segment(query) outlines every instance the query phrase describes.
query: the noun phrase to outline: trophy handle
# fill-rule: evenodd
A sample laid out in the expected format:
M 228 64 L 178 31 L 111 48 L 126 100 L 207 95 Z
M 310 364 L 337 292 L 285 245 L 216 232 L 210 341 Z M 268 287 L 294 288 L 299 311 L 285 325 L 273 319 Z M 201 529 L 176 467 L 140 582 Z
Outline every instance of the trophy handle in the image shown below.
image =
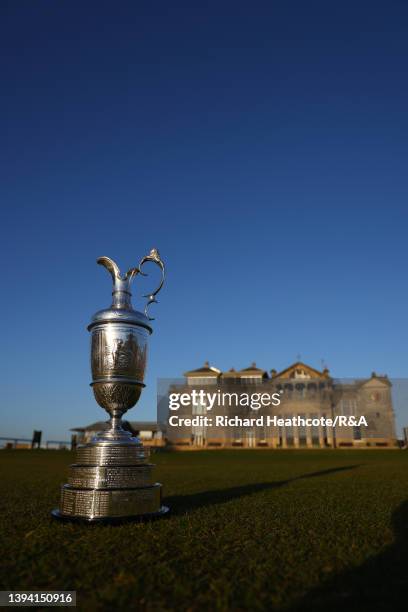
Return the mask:
M 149 305 L 153 303 L 158 303 L 155 297 L 162 287 L 165 279 L 165 267 L 164 263 L 161 259 L 158 250 L 153 248 L 150 252 L 148 256 L 143 257 L 139 264 L 138 268 L 138 272 L 143 276 L 147 276 L 147 274 L 141 271 L 142 266 L 147 262 L 152 262 L 159 266 L 161 270 L 161 281 L 159 285 L 156 290 L 150 293 L 144 295 L 142 296 L 148 298 L 144 311 L 149 320 L 155 320 L 148 315 L 148 309 Z

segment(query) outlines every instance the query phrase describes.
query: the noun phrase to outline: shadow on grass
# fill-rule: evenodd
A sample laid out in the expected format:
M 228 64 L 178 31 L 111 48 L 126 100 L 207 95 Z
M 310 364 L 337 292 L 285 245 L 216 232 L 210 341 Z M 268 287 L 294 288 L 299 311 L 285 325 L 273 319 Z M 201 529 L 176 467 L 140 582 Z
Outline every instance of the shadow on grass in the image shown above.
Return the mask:
M 299 480 L 318 477 L 349 470 L 359 467 L 359 465 L 348 465 L 304 474 L 286 480 L 269 482 L 255 483 L 238 486 L 225 489 L 213 490 L 187 495 L 182 495 L 166 497 L 164 502 L 170 506 L 172 516 L 183 514 L 189 510 L 224 503 L 234 499 L 255 494 L 263 491 L 282 487 Z
M 287 612 L 310 612 L 369 611 L 387 611 L 403 609 L 406 602 L 408 587 L 408 565 L 407 561 L 408 539 L 408 501 L 404 501 L 395 511 L 392 516 L 392 522 L 395 538 L 395 542 L 379 554 L 370 558 L 360 566 L 338 574 L 324 585 L 311 591 L 300 601 L 292 607 L 286 608 Z

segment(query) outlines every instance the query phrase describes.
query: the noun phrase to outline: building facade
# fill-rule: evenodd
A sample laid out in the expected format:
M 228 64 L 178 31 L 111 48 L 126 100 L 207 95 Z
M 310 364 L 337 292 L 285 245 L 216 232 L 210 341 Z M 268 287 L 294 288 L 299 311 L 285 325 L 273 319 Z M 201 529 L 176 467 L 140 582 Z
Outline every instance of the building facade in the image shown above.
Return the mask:
M 192 417 L 209 415 L 205 401 L 192 406 L 181 406 L 177 413 L 181 420 L 191 417 L 195 424 L 173 427 L 167 425 L 165 435 L 167 444 L 177 450 L 190 450 L 201 448 L 341 448 L 353 447 L 362 448 L 374 447 L 395 448 L 397 443 L 390 382 L 387 377 L 373 373 L 369 379 L 343 380 L 332 378 L 328 369 L 320 371 L 301 362 L 297 362 L 282 371 L 271 370 L 269 374 L 254 364 L 237 372 L 233 369 L 224 373 L 206 362 L 203 367 L 186 372 L 184 382 L 170 386 L 169 393 L 191 393 L 191 389 L 219 390 L 225 393 L 239 389 L 241 393 L 250 393 L 254 390 L 270 394 L 279 393 L 281 400 L 279 405 L 262 408 L 264 424 L 238 427 L 207 425 Z M 331 427 L 320 425 L 307 426 L 265 425 L 267 415 L 287 419 L 295 416 L 316 419 L 324 417 L 333 419 L 337 416 L 356 417 L 357 422 L 362 415 L 368 425 L 338 425 Z M 257 416 L 249 406 L 226 406 L 218 403 L 210 409 L 213 423 L 217 415 L 236 415 L 243 419 Z

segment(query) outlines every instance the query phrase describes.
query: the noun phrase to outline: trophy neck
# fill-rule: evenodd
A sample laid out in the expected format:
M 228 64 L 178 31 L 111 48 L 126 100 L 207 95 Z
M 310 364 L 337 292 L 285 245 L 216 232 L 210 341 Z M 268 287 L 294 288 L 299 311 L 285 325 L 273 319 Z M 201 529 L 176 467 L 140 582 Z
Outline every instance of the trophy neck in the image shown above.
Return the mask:
M 130 283 L 128 279 L 124 279 L 120 277 L 114 279 L 112 295 L 112 303 L 111 308 L 117 310 L 133 310 L 131 299 Z
M 133 310 L 131 299 L 131 293 L 124 291 L 112 291 L 112 303 L 111 308 L 117 310 Z

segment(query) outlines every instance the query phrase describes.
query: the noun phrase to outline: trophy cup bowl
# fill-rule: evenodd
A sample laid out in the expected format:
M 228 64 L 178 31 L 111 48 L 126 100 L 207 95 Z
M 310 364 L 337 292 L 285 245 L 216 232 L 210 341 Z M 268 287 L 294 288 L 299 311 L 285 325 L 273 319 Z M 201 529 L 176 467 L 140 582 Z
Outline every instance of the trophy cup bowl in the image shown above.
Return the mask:
M 92 386 L 95 400 L 110 415 L 110 426 L 108 430 L 99 432 L 95 438 L 77 450 L 77 462 L 70 466 L 69 482 L 62 487 L 60 508 L 51 512 L 55 518 L 91 522 L 107 522 L 158 517 L 168 512 L 168 508 L 161 503 L 161 484 L 152 482 L 152 465 L 147 462 L 149 451 L 138 438 L 123 429 L 121 420 L 124 413 L 135 405 L 139 399 L 143 388 L 147 360 L 148 338 L 152 332 L 151 321 L 147 311 L 149 305 L 157 301 L 155 297 L 164 283 L 164 265 L 157 250 L 153 248 L 149 255 L 143 258 L 137 267 L 122 275 L 116 263 L 108 257 L 101 257 L 96 261 L 109 271 L 113 281 L 112 304 L 110 308 L 99 311 L 94 315 L 88 328 L 91 333 L 91 354 Z M 145 262 L 152 262 L 158 265 L 162 272 L 161 284 L 155 291 L 144 296 L 148 298 L 144 313 L 136 311 L 132 308 L 130 287 L 132 279 L 138 274 L 145 276 L 141 269 Z

